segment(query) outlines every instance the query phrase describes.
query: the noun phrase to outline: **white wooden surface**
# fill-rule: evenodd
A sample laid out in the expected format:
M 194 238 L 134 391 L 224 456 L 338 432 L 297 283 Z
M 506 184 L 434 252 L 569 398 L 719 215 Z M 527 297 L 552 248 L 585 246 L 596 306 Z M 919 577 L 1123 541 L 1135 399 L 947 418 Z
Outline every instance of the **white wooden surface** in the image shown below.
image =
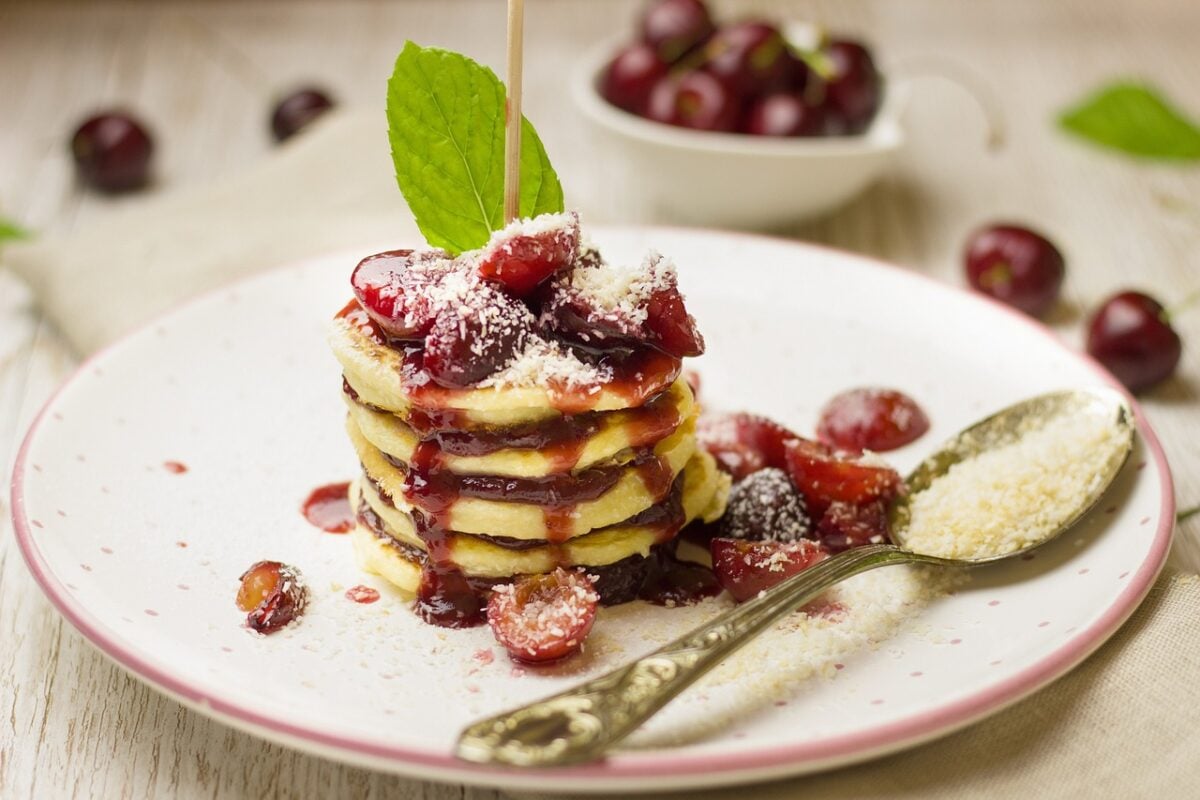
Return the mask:
M 1136 165 L 1068 142 L 1051 125 L 1053 112 L 1102 81 L 1118 75 L 1146 75 L 1200 117 L 1200 5 L 1190 0 L 1060 0 L 741 2 L 714 3 L 727 12 L 758 10 L 816 20 L 875 41 L 886 65 L 906 73 L 934 61 L 992 87 L 1007 139 L 1002 151 L 986 152 L 983 120 L 966 93 L 941 78 L 920 79 L 910 113 L 912 144 L 895 173 L 834 218 L 798 228 L 798 236 L 886 258 L 945 280 L 960 281 L 959 250 L 973 225 L 1001 217 L 1027 220 L 1047 230 L 1069 256 L 1066 303 L 1053 321 L 1064 337 L 1078 342 L 1081 315 L 1105 295 L 1128 284 L 1146 288 L 1169 304 L 1200 287 L 1200 169 Z M 346 103 L 379 106 L 391 61 L 406 38 L 459 49 L 501 68 L 504 18 L 501 0 L 396 2 L 228 2 L 216 3 L 0 2 L 0 211 L 47 235 L 70 230 L 107 202 L 73 187 L 65 145 L 73 125 L 92 108 L 116 102 L 137 109 L 154 125 L 160 147 L 158 192 L 191 186 L 249 165 L 270 148 L 265 122 L 272 93 L 311 78 L 327 85 Z M 161 697 L 112 666 L 57 616 L 30 579 L 12 541 L 6 495 L 0 506 L 0 797 L 494 797 L 495 792 L 428 785 L 351 768 L 279 748 L 207 720 Z M 575 51 L 631 20 L 637 0 L 530 0 L 527 11 L 526 105 L 570 191 L 572 171 L 587 162 L 561 81 Z M 21 284 L 0 271 L 0 466 L 4 480 L 29 420 L 74 363 Z M 1177 321 L 1188 347 L 1178 377 L 1144 398 L 1173 466 L 1181 508 L 1200 504 L 1200 314 L 1200 307 Z M 1181 526 L 1172 558 L 1175 565 L 1200 570 L 1200 516 Z

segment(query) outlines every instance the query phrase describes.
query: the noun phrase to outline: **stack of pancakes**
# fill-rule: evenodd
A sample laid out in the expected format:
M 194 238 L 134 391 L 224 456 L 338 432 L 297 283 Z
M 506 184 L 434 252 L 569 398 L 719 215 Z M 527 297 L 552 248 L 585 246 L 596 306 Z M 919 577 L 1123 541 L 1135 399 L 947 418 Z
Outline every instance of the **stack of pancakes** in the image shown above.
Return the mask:
M 408 592 L 416 592 L 426 569 L 456 570 L 484 588 L 517 576 L 549 572 L 558 567 L 586 567 L 605 602 L 632 600 L 618 573 L 651 557 L 656 546 L 668 544 L 688 521 L 715 519 L 723 509 L 728 480 L 695 440 L 697 404 L 678 368 L 637 377 L 642 386 L 591 386 L 585 410 L 566 411 L 562 396 L 549 385 L 498 385 L 432 392 L 405 379 L 405 352 L 372 335 L 352 306 L 335 321 L 331 343 L 343 370 L 348 433 L 363 468 L 350 490 L 359 523 L 351 536 L 361 566 Z

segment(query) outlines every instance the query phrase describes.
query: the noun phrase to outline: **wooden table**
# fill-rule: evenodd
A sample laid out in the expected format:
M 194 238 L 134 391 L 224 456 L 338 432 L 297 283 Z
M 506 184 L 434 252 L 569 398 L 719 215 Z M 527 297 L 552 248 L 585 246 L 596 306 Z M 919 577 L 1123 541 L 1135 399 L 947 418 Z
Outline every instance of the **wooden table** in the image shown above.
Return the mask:
M 820 20 L 873 41 L 896 72 L 921 71 L 932 61 L 993 91 L 994 106 L 1004 123 L 1005 147 L 986 151 L 984 119 L 966 92 L 942 78 L 920 79 L 909 116 L 912 143 L 892 175 L 833 218 L 798 228 L 797 236 L 889 259 L 950 282 L 961 281 L 959 252 L 967 231 L 980 222 L 1011 217 L 1045 228 L 1069 256 L 1065 303 L 1052 322 L 1066 339 L 1079 342 L 1082 315 L 1104 296 L 1128 284 L 1143 287 L 1169 303 L 1200 287 L 1200 169 L 1139 165 L 1069 142 L 1052 126 L 1054 112 L 1108 78 L 1143 74 L 1200 116 L 1200 5 L 1192 0 L 974 0 L 841 2 L 754 2 L 735 5 Z M 249 165 L 270 148 L 264 122 L 273 92 L 313 77 L 330 86 L 346 104 L 379 105 L 392 59 L 406 38 L 460 49 L 500 67 L 503 55 L 503 12 L 500 0 L 370 3 L 229 1 L 212 3 L 0 2 L 0 210 L 45 235 L 72 229 L 109 201 L 78 191 L 72 183 L 65 143 L 74 124 L 93 107 L 119 102 L 140 110 L 153 122 L 160 147 L 160 192 L 193 185 Z M 63 622 L 36 588 L 12 542 L 6 504 L 0 527 L 0 797 L 494 797 L 492 791 L 428 785 L 343 766 L 271 745 L 186 710 L 119 671 Z M 529 0 L 527 31 L 527 106 L 569 187 L 573 167 L 588 157 L 577 144 L 577 122 L 561 91 L 562 68 L 599 33 L 631 22 L 637 0 Z M 31 417 L 76 363 L 19 282 L 0 271 L 0 459 L 5 475 Z M 1143 398 L 1172 462 L 1181 508 L 1200 504 L 1200 346 L 1187 349 L 1178 377 Z M 1181 526 L 1171 559 L 1176 566 L 1200 570 L 1199 516 Z M 1177 320 L 1185 342 L 1200 343 L 1199 307 Z

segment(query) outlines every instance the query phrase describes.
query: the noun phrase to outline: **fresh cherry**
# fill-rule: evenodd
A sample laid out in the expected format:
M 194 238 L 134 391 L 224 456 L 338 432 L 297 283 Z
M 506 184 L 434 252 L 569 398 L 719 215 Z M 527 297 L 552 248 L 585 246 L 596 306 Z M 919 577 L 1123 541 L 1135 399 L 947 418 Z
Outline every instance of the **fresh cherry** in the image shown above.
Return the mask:
M 128 113 L 112 111 L 92 116 L 79 126 L 71 139 L 71 149 L 79 178 L 85 183 L 103 192 L 116 193 L 143 187 L 148 182 L 153 148 L 152 139 L 143 125 Z
M 308 591 L 297 569 L 276 561 L 261 561 L 254 564 L 241 575 L 236 600 L 238 608 L 247 614 L 247 626 L 257 632 L 267 634 L 280 629 L 299 617 L 303 612 L 308 600 Z
M 763 92 L 783 84 L 788 76 L 791 65 L 787 44 L 778 28 L 765 22 L 747 21 L 722 28 L 705 45 L 705 70 L 718 78 L 740 96 Z
M 996 224 L 978 230 L 968 239 L 964 261 L 969 284 L 975 289 L 1034 316 L 1040 316 L 1052 306 L 1057 298 L 1065 275 L 1065 262 L 1063 256 L 1047 238 L 1029 229 L 1011 224 Z
M 762 136 L 817 136 L 824 132 L 825 121 L 822 108 L 805 100 L 801 93 L 782 91 L 769 94 L 754 101 L 747 111 L 740 128 L 742 132 Z
M 880 104 L 882 93 L 882 80 L 869 50 L 860 43 L 847 40 L 836 40 L 829 43 L 826 53 L 832 66 L 832 74 L 828 79 L 826 89 L 827 102 L 845 123 L 847 133 L 860 133 L 868 127 Z
M 478 269 L 480 276 L 498 284 L 511 296 L 521 298 L 528 296 L 541 284 L 556 273 L 573 267 L 579 250 L 580 232 L 578 214 L 543 215 L 534 223 L 518 221 L 494 235 L 481 254 Z M 531 225 L 539 226 L 531 230 L 527 227 Z
M 720 468 L 730 474 L 735 482 L 746 479 L 751 474 L 769 467 L 783 469 L 787 466 L 785 443 L 799 438 L 795 433 L 765 417 L 747 413 L 705 414 L 700 417 L 697 427 L 697 440 L 716 460 Z
M 1089 322 L 1086 347 L 1089 354 L 1101 363 L 1131 391 L 1138 392 L 1149 388 L 1169 377 L 1174 371 L 1181 357 L 1182 343 L 1178 334 L 1172 327 L 1166 311 L 1159 302 L 1141 292 L 1125 291 L 1110 298 L 1101 305 Z
M 878 500 L 889 501 L 902 492 L 903 482 L 896 470 L 876 459 L 860 458 L 838 453 L 820 443 L 801 439 L 796 439 L 783 443 L 788 471 L 794 483 L 804 496 L 809 510 L 822 514 L 835 501 L 861 506 Z
M 644 113 L 651 92 L 657 82 L 667 74 L 668 64 L 662 60 L 655 49 L 646 43 L 635 43 L 618 52 L 605 69 L 600 82 L 600 93 L 613 105 L 636 114 Z
M 524 576 L 511 585 L 497 586 L 488 602 L 487 619 L 497 640 L 515 661 L 530 663 L 546 663 L 564 658 L 580 650 L 595 621 L 599 597 L 591 581 L 583 574 L 558 568 L 552 573 Z
M 719 582 L 739 602 L 744 602 L 826 558 L 829 554 L 819 543 L 809 540 L 800 540 L 793 542 L 754 542 L 725 538 L 714 538 L 710 544 L 713 568 Z
M 855 547 L 888 542 L 891 535 L 888 520 L 888 503 L 882 499 L 859 505 L 840 502 L 833 502 L 821 517 L 816 527 L 816 537 L 829 552 L 834 553 Z
M 644 14 L 641 24 L 642 40 L 655 50 L 664 63 L 673 64 L 693 49 L 707 40 L 714 32 L 714 25 L 709 12 L 702 0 L 657 0 Z
M 692 71 L 679 76 L 668 76 L 661 79 L 652 90 L 647 107 L 646 116 L 652 120 L 681 127 L 699 130 L 728 132 L 734 130 L 738 121 L 739 104 L 732 90 L 712 74 L 702 71 Z
M 896 449 L 914 441 L 930 429 L 928 417 L 912 398 L 896 390 L 872 388 L 859 388 L 840 393 L 830 400 L 821 412 L 817 430 L 818 439 L 823 443 L 837 449 L 849 452 L 868 450 L 879 452 Z
M 283 97 L 274 108 L 271 118 L 271 128 L 276 141 L 281 142 L 293 136 L 319 116 L 334 106 L 333 100 L 322 90 L 306 86 Z
M 428 298 L 427 291 L 451 267 L 450 256 L 442 251 L 394 250 L 371 255 L 362 260 L 352 273 L 351 282 L 355 295 L 370 318 L 393 340 L 406 341 L 421 340 L 433 325 L 436 310 Z
M 753 473 L 732 488 L 725 513 L 719 522 L 718 535 L 726 538 L 750 540 L 793 541 L 809 537 L 812 523 L 807 513 L 804 499 L 783 470 L 776 468 L 766 468 Z
M 499 371 L 524 347 L 535 321 L 528 309 L 519 301 L 496 290 L 486 291 L 487 285 L 481 283 L 468 305 L 450 304 L 439 310 L 425 340 L 422 366 L 435 383 L 448 388 L 464 388 L 475 384 Z

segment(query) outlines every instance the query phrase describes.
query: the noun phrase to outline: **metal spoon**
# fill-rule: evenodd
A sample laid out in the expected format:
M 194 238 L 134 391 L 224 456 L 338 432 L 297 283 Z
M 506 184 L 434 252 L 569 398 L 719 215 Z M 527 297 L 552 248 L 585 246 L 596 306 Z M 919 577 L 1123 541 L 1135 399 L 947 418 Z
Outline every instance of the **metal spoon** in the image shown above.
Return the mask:
M 459 736 L 457 757 L 476 763 L 528 767 L 555 767 L 596 760 L 722 660 L 771 625 L 842 580 L 882 566 L 909 563 L 967 567 L 1013 558 L 1054 538 L 1069 529 L 1097 503 L 1121 469 L 1133 448 L 1134 423 L 1132 411 L 1119 393 L 1104 389 L 1088 389 L 1043 395 L 1011 406 L 961 432 L 925 461 L 907 478 L 909 494 L 892 509 L 893 536 L 901 546 L 882 544 L 851 549 L 824 560 L 651 653 L 581 685 L 523 707 L 472 724 Z M 987 554 L 973 559 L 945 559 L 904 550 L 911 501 L 960 461 L 1011 443 L 1063 415 L 1094 414 L 1114 427 L 1113 450 L 1106 453 L 1090 490 L 1037 541 L 1017 551 Z

